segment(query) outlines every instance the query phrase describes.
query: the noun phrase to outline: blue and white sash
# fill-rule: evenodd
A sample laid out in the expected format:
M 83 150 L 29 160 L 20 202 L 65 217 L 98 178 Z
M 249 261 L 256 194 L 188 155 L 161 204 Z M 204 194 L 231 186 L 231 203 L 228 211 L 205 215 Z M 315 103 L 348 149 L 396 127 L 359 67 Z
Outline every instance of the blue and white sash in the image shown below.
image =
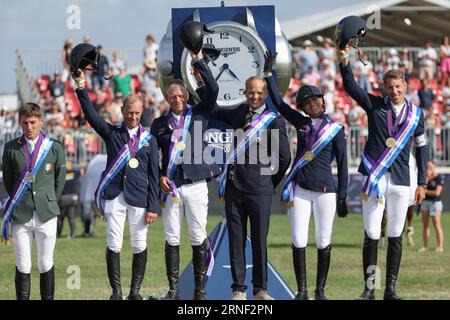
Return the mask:
M 10 238 L 10 222 L 11 218 L 22 199 L 30 186 L 31 182 L 24 178 L 27 176 L 25 175 L 30 174 L 25 166 L 18 181 L 17 181 L 11 194 L 6 204 L 4 211 L 3 224 L 2 222 L 1 235 L 2 240 L 9 244 Z M 46 135 L 39 149 L 37 157 L 31 172 L 35 177 L 39 170 L 51 148 L 54 140 Z
M 270 124 L 278 115 L 268 109 L 266 109 L 257 119 L 253 120 L 248 129 L 244 134 L 234 150 L 228 157 L 224 165 L 224 170 L 216 179 L 219 183 L 219 197 L 220 201 L 224 202 L 226 179 L 227 181 L 228 167 L 229 165 L 234 163 L 250 146 L 257 138 L 261 130 L 265 130 Z
M 110 183 L 124 167 L 128 162 L 131 158 L 131 153 L 127 142 L 120 150 L 118 154 L 110 164 L 108 168 L 104 172 L 95 193 L 95 202 L 96 208 L 103 217 L 104 214 L 104 203 L 103 194 L 106 189 Z M 146 143 L 148 143 L 153 136 L 146 130 L 141 130 L 140 135 L 138 130 L 139 140 L 139 144 L 136 152 L 142 148 Z
M 170 156 L 168 165 L 167 170 L 167 175 L 170 181 L 172 181 L 171 188 L 172 186 L 172 201 L 181 204 L 181 200 L 178 194 L 177 186 L 175 184 L 172 180 L 175 173 L 180 158 L 182 154 L 183 150 L 179 149 L 175 147 L 177 143 L 181 143 L 185 147 L 186 136 L 187 137 L 192 118 L 192 106 L 188 105 L 184 121 L 182 136 L 180 141 L 174 141 L 174 139 L 171 139 L 169 150 Z M 160 192 L 160 206 L 164 208 L 169 194 L 167 194 Z M 176 134 L 173 131 L 172 135 Z
M 362 158 L 362 163 L 368 172 L 368 176 L 362 190 L 361 195 L 364 201 L 367 201 L 372 190 L 375 190 L 377 196 L 378 202 L 382 202 L 382 195 L 378 185 L 380 179 L 389 168 L 398 156 L 414 132 L 418 124 L 420 118 L 421 110 L 412 104 L 407 102 L 408 113 L 407 117 L 399 131 L 395 135 L 396 145 L 391 148 L 387 147 L 376 161 L 370 158 L 366 152 L 363 153 Z
M 318 139 L 314 143 L 310 151 L 313 153 L 314 158 L 309 160 L 305 159 L 306 150 L 302 153 L 300 157 L 292 168 L 284 183 L 283 188 L 281 199 L 282 204 L 288 207 L 293 207 L 294 203 L 293 204 L 294 188 L 296 183 L 294 180 L 295 176 L 301 168 L 305 166 L 315 158 L 321 151 L 336 135 L 340 131 L 343 126 L 341 123 L 335 122 L 331 120 L 327 120 L 329 121 L 321 130 L 318 135 Z

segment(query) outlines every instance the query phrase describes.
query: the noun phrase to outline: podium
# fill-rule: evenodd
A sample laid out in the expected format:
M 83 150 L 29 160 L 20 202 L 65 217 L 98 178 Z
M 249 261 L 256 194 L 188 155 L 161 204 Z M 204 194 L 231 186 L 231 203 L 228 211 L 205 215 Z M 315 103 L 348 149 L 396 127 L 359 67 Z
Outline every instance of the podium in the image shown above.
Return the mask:
M 229 250 L 228 233 L 225 219 L 223 219 L 214 229 L 210 235 L 211 246 L 214 259 L 214 263 L 211 274 L 206 281 L 205 290 L 209 300 L 231 300 L 232 292 L 231 286 L 232 282 L 231 269 L 229 257 Z M 292 300 L 295 295 L 281 276 L 270 262 L 268 262 L 268 280 L 267 285 L 269 294 L 276 300 Z M 194 289 L 194 279 L 192 261 L 186 266 L 179 279 L 180 299 L 185 300 L 192 300 Z M 251 241 L 247 235 L 245 254 L 246 254 L 246 277 L 245 284 L 248 288 L 246 297 L 250 300 L 253 295 L 253 287 L 251 282 L 252 274 L 252 264 Z

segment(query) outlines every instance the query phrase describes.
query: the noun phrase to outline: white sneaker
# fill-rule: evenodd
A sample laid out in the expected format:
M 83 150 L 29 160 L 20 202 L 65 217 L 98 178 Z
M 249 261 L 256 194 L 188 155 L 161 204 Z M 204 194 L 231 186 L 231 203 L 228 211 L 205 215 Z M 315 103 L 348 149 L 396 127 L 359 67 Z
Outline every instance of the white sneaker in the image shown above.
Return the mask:
M 428 248 L 424 247 L 421 248 L 417 251 L 420 252 L 424 252 L 428 250 Z
M 236 291 L 234 291 L 232 295 L 232 300 L 247 300 L 246 297 L 246 292 Z
M 435 251 L 440 253 L 444 252 L 444 249 L 441 247 L 436 247 Z

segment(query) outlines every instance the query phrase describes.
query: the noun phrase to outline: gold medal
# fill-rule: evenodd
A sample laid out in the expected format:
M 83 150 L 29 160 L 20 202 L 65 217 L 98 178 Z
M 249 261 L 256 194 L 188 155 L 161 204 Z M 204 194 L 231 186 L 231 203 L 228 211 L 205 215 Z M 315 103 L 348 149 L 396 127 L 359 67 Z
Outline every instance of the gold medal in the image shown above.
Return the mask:
M 314 159 L 314 155 L 312 151 L 307 151 L 305 154 L 304 158 L 306 159 L 304 160 L 310 161 Z
M 139 165 L 139 161 L 135 158 L 134 157 L 130 159 L 128 163 L 128 164 L 130 167 L 130 168 L 134 169 L 138 167 Z
M 388 137 L 390 138 L 387 138 L 386 142 L 386 146 L 389 148 L 392 148 L 396 146 L 396 140 L 392 137 Z
M 360 195 L 363 201 L 367 202 L 369 200 L 369 196 L 363 192 L 361 192 Z
M 25 180 L 30 183 L 34 183 L 35 181 L 35 175 L 33 173 L 29 172 L 25 175 Z
M 182 151 L 184 150 L 186 146 L 185 147 L 185 143 L 184 143 L 180 141 L 175 144 L 175 149 L 178 151 Z

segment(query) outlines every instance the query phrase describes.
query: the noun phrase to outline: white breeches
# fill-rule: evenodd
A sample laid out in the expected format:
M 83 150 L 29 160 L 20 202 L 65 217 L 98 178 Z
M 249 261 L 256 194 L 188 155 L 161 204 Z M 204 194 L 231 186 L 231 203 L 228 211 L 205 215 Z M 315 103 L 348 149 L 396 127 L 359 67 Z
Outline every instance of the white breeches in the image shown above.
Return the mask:
M 403 230 L 409 204 L 410 192 L 410 186 L 395 185 L 392 181 L 390 172 L 386 172 L 379 181 L 378 185 L 382 194 L 382 203 L 378 203 L 375 191 L 370 194 L 368 201 L 362 201 L 364 228 L 369 238 L 375 240 L 380 239 L 381 229 L 381 223 L 383 216 L 384 209 L 386 208 L 387 216 L 387 237 L 397 237 L 401 235 Z M 366 176 L 363 180 L 363 185 L 367 178 Z
M 297 185 L 296 184 L 294 192 L 294 206 L 287 211 L 290 219 L 292 242 L 296 248 L 303 248 L 307 246 L 308 238 L 308 231 L 311 209 L 314 213 L 315 229 L 316 245 L 318 249 L 322 249 L 330 245 L 334 218 L 336 210 L 336 193 L 326 193 L 310 191 L 302 188 Z
M 44 223 L 39 220 L 37 214 L 34 212 L 31 220 L 24 224 L 12 224 L 11 229 L 16 258 L 16 265 L 19 271 L 27 274 L 31 273 L 32 261 L 32 246 L 33 234 L 36 241 L 38 268 L 40 273 L 44 273 L 50 270 L 54 266 L 53 255 L 56 242 L 57 221 L 57 217 L 52 218 Z
M 147 246 L 147 226 L 144 221 L 146 209 L 132 206 L 127 203 L 124 198 L 123 191 L 114 199 L 105 201 L 105 211 L 107 240 L 107 245 L 110 250 L 118 253 L 121 251 L 123 242 L 123 234 L 126 218 L 128 217 L 132 251 L 134 253 L 139 253 L 145 250 Z
M 162 208 L 162 212 L 165 230 L 165 239 L 172 247 L 180 244 L 182 220 L 184 214 L 186 216 L 191 245 L 196 246 L 201 245 L 207 236 L 206 229 L 208 209 L 208 189 L 206 181 L 204 180 L 191 184 L 183 185 L 177 189 L 182 205 L 173 201 L 171 196 L 169 195 L 164 208 Z

